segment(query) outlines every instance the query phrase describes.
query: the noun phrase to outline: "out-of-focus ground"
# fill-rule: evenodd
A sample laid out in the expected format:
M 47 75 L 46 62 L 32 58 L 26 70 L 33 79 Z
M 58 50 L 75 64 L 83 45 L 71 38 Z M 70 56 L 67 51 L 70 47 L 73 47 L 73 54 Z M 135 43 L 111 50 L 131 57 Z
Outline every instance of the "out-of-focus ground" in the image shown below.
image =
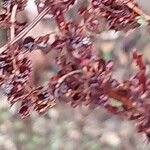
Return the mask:
M 132 122 L 129 122 L 117 116 L 113 116 L 100 107 L 93 110 L 88 110 L 83 107 L 79 107 L 74 109 L 69 106 L 69 104 L 57 104 L 55 108 L 50 109 L 45 115 L 39 116 L 36 114 L 32 114 L 32 116 L 26 119 L 22 120 L 16 114 L 16 110 L 12 109 L 9 109 L 9 105 L 6 99 L 7 98 L 0 93 L 0 150 L 68 150 L 149 150 L 150 148 L 145 138 L 142 134 L 138 134 Z M 111 31 L 103 33 L 97 37 L 95 44 L 100 54 L 107 60 L 113 59 L 115 63 L 114 77 L 120 80 L 126 79 L 130 77 L 134 73 L 135 69 L 135 65 L 131 63 L 132 61 L 130 53 L 134 47 L 142 53 L 147 64 L 148 71 L 149 73 L 150 53 L 150 32 L 145 28 L 139 28 L 125 36 L 121 33 L 115 33 Z M 37 71 L 40 75 L 37 79 L 41 82 L 45 82 L 51 72 L 48 68 L 44 71 Z M 1 29 L 0 34 L 0 40 L 2 45 L 5 34 Z M 43 26 L 41 24 L 41 28 L 44 28 L 44 23 Z M 44 59 L 39 56 L 40 60 Z

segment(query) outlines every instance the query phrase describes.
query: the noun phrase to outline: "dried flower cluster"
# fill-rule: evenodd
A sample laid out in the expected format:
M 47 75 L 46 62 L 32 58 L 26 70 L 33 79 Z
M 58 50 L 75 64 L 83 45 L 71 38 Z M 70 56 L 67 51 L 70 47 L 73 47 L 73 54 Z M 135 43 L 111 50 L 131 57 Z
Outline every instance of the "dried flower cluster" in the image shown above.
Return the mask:
M 20 26 L 15 20 L 16 13 L 25 8 L 27 1 L 25 0 L 8 0 L 3 6 L 2 10 L 0 13 L 0 26 L 10 29 L 10 41 L 5 46 L 0 49 L 2 51 L 0 55 L 0 86 L 4 93 L 8 96 L 8 100 L 12 106 L 16 102 L 20 104 L 19 113 L 22 118 L 27 117 L 33 111 L 40 113 L 44 112 L 49 108 L 53 106 L 59 101 L 63 101 L 71 104 L 72 107 L 76 107 L 79 105 L 84 105 L 94 107 L 99 106 L 103 107 L 111 113 L 126 117 L 127 119 L 135 121 L 139 132 L 144 132 L 150 140 L 150 114 L 150 80 L 146 74 L 146 67 L 142 59 L 142 56 L 135 51 L 133 53 L 133 59 L 138 67 L 138 72 L 128 80 L 121 83 L 112 77 L 113 62 L 109 61 L 107 62 L 97 54 L 93 39 L 90 32 L 98 33 L 101 32 L 101 19 L 105 19 L 109 29 L 114 29 L 117 31 L 127 31 L 139 26 L 136 19 L 137 16 L 142 15 L 148 22 L 149 20 L 147 15 L 143 13 L 133 1 L 111 0 L 89 0 L 88 5 L 86 8 L 81 7 L 78 11 L 79 15 L 81 16 L 83 21 L 76 23 L 69 21 L 65 18 L 65 14 L 71 6 L 75 4 L 76 0 L 36 0 L 35 2 L 39 11 L 39 14 L 31 24 L 26 27 L 23 27 L 21 33 L 17 34 L 17 31 Z M 58 71 L 56 75 L 50 78 L 47 87 L 36 87 L 31 84 L 32 63 L 26 55 L 28 53 L 37 49 L 40 49 L 45 55 L 55 50 L 58 54 L 56 58 L 54 58 L 58 67 Z M 58 33 L 55 33 L 55 39 L 52 44 L 48 42 L 50 37 L 50 34 L 36 38 L 29 37 L 23 38 L 46 14 L 50 14 L 55 18 L 59 31 Z M 115 99 L 116 101 L 120 102 L 120 106 L 113 106 L 111 103 L 111 99 Z

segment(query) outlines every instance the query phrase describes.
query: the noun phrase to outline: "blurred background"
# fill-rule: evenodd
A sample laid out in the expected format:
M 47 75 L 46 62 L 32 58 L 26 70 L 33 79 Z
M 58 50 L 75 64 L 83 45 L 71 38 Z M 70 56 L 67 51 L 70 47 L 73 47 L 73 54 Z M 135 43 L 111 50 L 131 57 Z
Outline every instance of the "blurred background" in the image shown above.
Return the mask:
M 94 110 L 90 110 L 84 107 L 72 108 L 67 104 L 57 104 L 56 107 L 52 108 L 45 114 L 41 116 L 33 113 L 32 116 L 26 119 L 22 120 L 18 116 L 15 108 L 10 109 L 6 98 L 1 92 L 0 97 L 0 150 L 72 150 L 150 150 L 150 145 L 148 145 L 145 137 L 141 134 L 137 133 L 133 123 L 125 120 L 117 116 L 113 116 L 107 112 L 102 108 L 97 108 Z M 135 48 L 142 53 L 147 64 L 147 70 L 149 74 L 150 52 L 150 34 L 149 30 L 145 25 L 144 20 L 139 19 L 139 23 L 141 23 L 141 27 L 133 31 L 126 34 L 112 31 L 103 31 L 98 35 L 93 35 L 96 37 L 95 41 L 95 45 L 100 55 L 107 60 L 113 59 L 115 63 L 114 74 L 113 72 L 114 77 L 121 81 L 128 78 L 133 75 L 136 69 L 135 65 L 132 64 L 131 51 Z M 49 76 L 53 74 L 53 62 L 50 56 L 45 56 L 39 51 L 29 54 L 34 66 L 34 70 L 33 79 L 35 83 L 42 84 L 46 84 Z M 57 30 L 54 21 L 47 16 L 27 35 L 37 36 Z M 30 23 L 36 15 L 37 11 L 32 0 L 30 0 L 26 9 L 26 10 L 17 16 L 20 21 L 25 21 Z M 75 15 L 77 10 L 81 5 L 85 5 L 87 1 L 83 0 L 75 5 L 68 13 L 68 18 L 74 18 L 77 22 L 79 21 Z M 7 41 L 6 30 L 0 28 L 0 45 L 2 46 Z M 38 27 L 38 33 L 36 32 Z

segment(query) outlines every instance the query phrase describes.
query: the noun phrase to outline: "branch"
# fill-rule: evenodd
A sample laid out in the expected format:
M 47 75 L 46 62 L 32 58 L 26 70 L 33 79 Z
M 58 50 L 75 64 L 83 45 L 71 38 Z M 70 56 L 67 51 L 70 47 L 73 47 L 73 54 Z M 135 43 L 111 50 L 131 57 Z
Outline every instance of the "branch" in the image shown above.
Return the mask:
M 150 16 L 148 15 L 144 12 L 137 6 L 131 1 L 130 1 L 126 3 L 126 7 L 127 6 L 131 9 L 137 14 L 145 18 L 145 20 L 150 21 Z
M 11 21 L 10 34 L 10 40 L 13 40 L 15 36 L 15 23 L 16 19 L 15 19 L 18 5 L 14 5 L 12 11 L 11 17 Z
M 37 16 L 35 18 L 31 23 L 32 24 L 30 24 L 23 30 L 14 38 L 11 40 L 6 44 L 2 47 L 0 48 L 0 52 L 2 52 L 7 49 L 8 46 L 13 44 L 25 36 L 38 22 L 50 11 L 50 7 L 48 6 L 44 8 L 42 12 L 41 10 L 41 13 Z

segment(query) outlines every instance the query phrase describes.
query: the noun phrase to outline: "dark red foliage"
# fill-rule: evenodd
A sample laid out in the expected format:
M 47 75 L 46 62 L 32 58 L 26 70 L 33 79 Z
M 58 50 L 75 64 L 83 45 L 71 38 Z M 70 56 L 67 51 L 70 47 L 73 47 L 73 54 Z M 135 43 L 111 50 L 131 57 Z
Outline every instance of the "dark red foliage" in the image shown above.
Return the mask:
M 76 0 L 36 0 L 36 4 L 39 11 L 39 14 L 32 24 L 27 27 L 20 33 L 3 47 L 0 49 L 3 51 L 0 55 L 0 86 L 6 96 L 7 96 L 11 106 L 17 102 L 21 105 L 18 112 L 22 118 L 29 116 L 33 110 L 34 112 L 43 113 L 49 108 L 53 106 L 59 101 L 70 103 L 73 108 L 81 105 L 92 106 L 92 108 L 100 106 L 112 113 L 118 115 L 123 116 L 129 120 L 135 120 L 139 132 L 144 132 L 149 140 L 150 138 L 150 113 L 150 80 L 146 74 L 146 66 L 142 59 L 142 55 L 138 54 L 134 49 L 133 54 L 133 59 L 139 69 L 136 74 L 128 80 L 121 83 L 112 77 L 113 61 L 106 61 L 99 56 L 94 45 L 94 39 L 88 31 L 95 33 L 100 33 L 104 28 L 103 22 L 107 22 L 107 28 L 116 30 L 117 31 L 128 31 L 139 26 L 136 19 L 139 14 L 134 9 L 134 7 L 137 7 L 133 0 L 129 1 L 115 0 L 90 0 L 88 6 L 79 8 L 78 13 L 82 19 L 81 23 L 74 22 L 66 19 L 65 14 L 71 6 L 75 4 Z M 39 49 L 45 54 L 46 54 L 52 51 L 57 51 L 57 57 L 54 59 L 58 68 L 57 73 L 49 79 L 49 84 L 45 87 L 36 87 L 31 83 L 32 65 L 26 54 L 38 49 Z M 35 38 L 31 37 L 24 37 L 43 16 L 50 13 L 55 19 L 59 32 L 55 33 L 55 38 L 53 43 L 49 43 L 50 34 Z M 12 25 L 11 19 L 12 13 L 16 13 L 25 8 L 27 1 L 25 0 L 10 0 L 4 4 L 1 12 L 0 13 L 0 25 L 11 30 L 15 23 L 15 29 L 16 31 L 19 27 L 15 21 Z M 119 102 L 120 106 L 114 106 L 110 103 L 112 99 Z M 18 6 L 16 12 L 11 12 L 16 5 Z M 134 5 L 133 10 L 132 8 L 128 6 L 129 3 Z
M 6 51 L 5 51 L 1 53 L 0 58 L 0 69 L 1 75 L 9 74 L 10 76 L 13 72 L 13 60 L 10 54 Z
M 134 29 L 134 28 L 139 26 L 136 19 L 135 19 L 138 15 L 133 10 L 128 7 L 127 7 L 126 3 L 130 0 L 123 0 L 125 1 L 119 0 L 92 0 L 93 11 L 94 10 L 100 17 L 104 17 L 107 20 L 108 28 L 111 29 L 126 31 L 128 31 L 130 29 Z

